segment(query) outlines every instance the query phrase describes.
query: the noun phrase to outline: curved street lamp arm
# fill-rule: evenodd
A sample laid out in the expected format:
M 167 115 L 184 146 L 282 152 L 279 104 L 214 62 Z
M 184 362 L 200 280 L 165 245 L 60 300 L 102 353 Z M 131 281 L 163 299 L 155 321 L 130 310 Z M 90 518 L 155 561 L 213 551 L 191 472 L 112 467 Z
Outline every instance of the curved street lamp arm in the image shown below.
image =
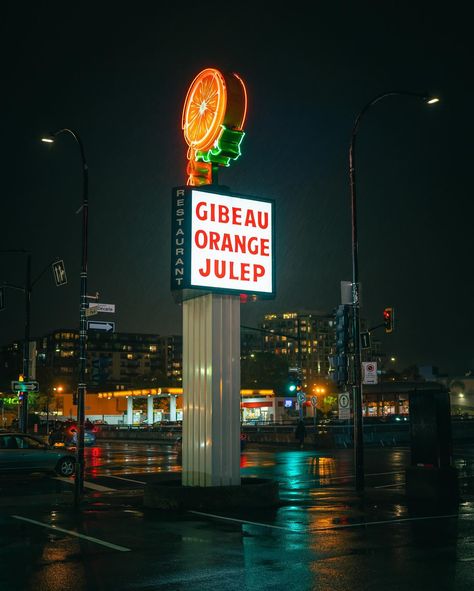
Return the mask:
M 68 128 L 63 128 L 55 131 L 50 134 L 54 138 L 63 133 L 67 133 L 73 136 L 73 137 L 79 146 L 80 150 L 83 169 L 87 171 L 88 167 L 87 162 L 85 157 L 85 153 L 82 141 L 79 134 L 75 131 Z
M 0 285 L 3 287 L 14 289 L 20 291 L 24 292 L 23 293 L 27 290 L 24 287 L 4 282 Z
M 388 91 L 377 96 L 364 106 L 356 117 L 352 132 L 352 138 L 356 135 L 362 118 L 369 108 L 388 96 L 400 95 L 411 96 L 418 99 L 427 101 L 431 96 L 427 93 L 418 93 L 406 91 L 398 91 L 394 90 L 392 91 Z

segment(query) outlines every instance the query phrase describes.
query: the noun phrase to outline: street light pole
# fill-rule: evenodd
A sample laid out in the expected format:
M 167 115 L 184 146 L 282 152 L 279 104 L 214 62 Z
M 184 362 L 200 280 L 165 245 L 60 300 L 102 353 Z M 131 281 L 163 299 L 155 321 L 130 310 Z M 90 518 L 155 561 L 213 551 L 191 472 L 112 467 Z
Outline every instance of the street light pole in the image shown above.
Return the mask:
M 25 287 L 25 331 L 23 353 L 23 371 L 24 381 L 28 382 L 30 378 L 30 332 L 31 310 L 31 293 L 32 289 L 31 280 L 31 253 L 27 252 L 27 265 Z M 24 433 L 28 433 L 28 391 L 25 390 L 22 395 L 21 418 L 21 429 Z
M 428 104 L 434 104 L 440 100 L 426 94 L 401 91 L 390 91 L 379 95 L 365 105 L 356 117 L 352 132 L 349 154 L 349 169 L 351 204 L 352 236 L 352 300 L 353 322 L 353 367 L 352 394 L 354 418 L 354 446 L 355 480 L 356 491 L 361 493 L 364 489 L 364 452 L 363 448 L 362 393 L 360 336 L 360 306 L 358 250 L 356 192 L 355 158 L 356 136 L 363 116 L 371 107 L 388 96 L 401 95 L 410 96 L 421 100 Z
M 7 287 L 10 287 L 24 292 L 25 300 L 25 326 L 23 348 L 23 355 L 22 368 L 23 380 L 29 382 L 30 365 L 29 350 L 30 333 L 31 311 L 31 294 L 32 290 L 31 273 L 31 253 L 23 249 L 8 249 L 0 251 L 1 253 L 18 253 L 27 255 L 26 275 L 25 288 L 9 284 L 3 284 Z M 23 433 L 27 433 L 28 425 L 28 391 L 22 391 L 21 405 L 19 411 L 19 428 Z
M 83 144 L 77 132 L 67 128 L 63 128 L 52 133 L 41 140 L 47 143 L 53 143 L 56 137 L 64 132 L 72 136 L 80 148 L 83 178 L 83 196 L 82 205 L 79 212 L 82 208 L 82 235 L 80 285 L 79 348 L 79 371 L 77 395 L 77 428 L 78 432 L 76 454 L 76 463 L 74 497 L 74 506 L 78 507 L 83 494 L 84 482 L 84 432 L 85 410 L 86 380 L 86 354 L 87 332 L 86 318 L 87 300 L 87 272 L 88 250 L 88 169 Z

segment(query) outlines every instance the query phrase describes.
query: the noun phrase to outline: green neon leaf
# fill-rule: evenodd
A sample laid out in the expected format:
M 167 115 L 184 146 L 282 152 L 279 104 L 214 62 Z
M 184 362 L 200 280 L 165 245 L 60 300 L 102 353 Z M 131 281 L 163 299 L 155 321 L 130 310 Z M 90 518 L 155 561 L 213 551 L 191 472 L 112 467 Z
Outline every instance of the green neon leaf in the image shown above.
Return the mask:
M 213 148 L 205 152 L 197 151 L 196 156 L 197 161 L 209 162 L 223 166 L 229 166 L 231 160 L 236 160 L 240 157 L 241 153 L 240 147 L 245 135 L 243 131 L 232 130 L 228 129 L 224 126 L 222 126 L 222 131 Z

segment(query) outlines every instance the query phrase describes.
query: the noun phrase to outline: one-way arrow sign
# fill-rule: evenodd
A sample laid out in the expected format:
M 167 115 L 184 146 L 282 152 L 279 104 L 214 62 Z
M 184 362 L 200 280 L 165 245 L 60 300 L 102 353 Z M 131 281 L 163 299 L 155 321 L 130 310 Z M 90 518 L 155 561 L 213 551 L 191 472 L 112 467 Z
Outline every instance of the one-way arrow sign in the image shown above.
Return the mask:
M 39 383 L 36 381 L 27 381 L 29 382 L 21 381 L 11 381 L 11 387 L 14 392 L 39 392 Z
M 115 322 L 95 321 L 88 321 L 87 324 L 87 329 L 90 330 L 95 330 L 107 332 L 115 332 Z

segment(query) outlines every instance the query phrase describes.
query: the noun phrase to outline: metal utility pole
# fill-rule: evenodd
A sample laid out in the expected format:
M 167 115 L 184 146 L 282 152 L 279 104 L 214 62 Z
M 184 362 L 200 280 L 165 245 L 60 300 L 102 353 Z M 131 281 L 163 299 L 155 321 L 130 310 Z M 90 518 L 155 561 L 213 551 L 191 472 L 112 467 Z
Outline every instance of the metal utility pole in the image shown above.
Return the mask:
M 424 94 L 401 91 L 390 91 L 379 95 L 365 105 L 356 117 L 352 132 L 349 154 L 349 170 L 351 205 L 352 239 L 352 299 L 353 321 L 353 352 L 354 360 L 353 367 L 352 394 L 354 417 L 354 453 L 356 490 L 361 493 L 364 489 L 364 462 L 362 406 L 363 401 L 362 394 L 361 363 L 360 332 L 360 313 L 358 247 L 355 161 L 356 137 L 362 117 L 367 112 L 369 108 L 388 96 L 401 95 L 408 95 L 422 100 L 428 104 L 434 104 L 440 100 L 423 93 Z
M 297 357 L 298 371 L 300 378 L 301 379 L 303 375 L 302 368 L 301 338 L 300 317 L 298 314 L 297 319 L 297 333 L 298 353 Z M 299 419 L 303 421 L 303 403 L 298 399 Z M 301 380 L 302 384 L 303 386 L 303 380 Z M 303 387 L 301 391 L 303 393 Z
M 31 277 L 32 257 L 31 252 L 21 249 L 0 250 L 0 253 L 18 253 L 27 255 L 26 275 L 24 287 L 4 282 L 3 286 L 23 292 L 25 297 L 25 324 L 23 349 L 22 373 L 24 382 L 30 382 L 30 345 L 31 323 L 31 301 L 33 288 L 51 266 L 59 263 L 62 265 L 63 279 L 61 282 L 56 281 L 57 286 L 66 284 L 67 283 L 63 261 L 58 261 L 58 256 L 45 267 L 37 277 L 32 281 Z M 28 425 L 28 398 L 29 394 L 26 388 L 22 393 L 22 403 L 19 408 L 19 427 L 22 432 L 27 433 Z
M 71 135 L 79 146 L 81 158 L 83 185 L 82 207 L 77 211 L 82 211 L 82 231 L 80 285 L 79 316 L 79 370 L 77 394 L 77 442 L 74 499 L 74 506 L 78 507 L 83 494 L 84 484 L 84 442 L 86 381 L 87 330 L 86 313 L 87 306 L 88 250 L 88 167 L 82 141 L 77 132 L 67 128 L 62 128 L 52 133 L 47 137 L 42 138 L 42 142 L 53 143 L 58 135 L 65 133 Z
M 23 374 L 25 382 L 29 382 L 30 376 L 30 357 L 29 353 L 30 337 L 31 307 L 31 293 L 32 289 L 31 280 L 31 253 L 27 253 L 26 277 L 25 284 L 25 329 L 23 351 Z M 28 429 L 28 391 L 24 390 L 22 397 L 20 428 L 22 432 L 27 433 Z

